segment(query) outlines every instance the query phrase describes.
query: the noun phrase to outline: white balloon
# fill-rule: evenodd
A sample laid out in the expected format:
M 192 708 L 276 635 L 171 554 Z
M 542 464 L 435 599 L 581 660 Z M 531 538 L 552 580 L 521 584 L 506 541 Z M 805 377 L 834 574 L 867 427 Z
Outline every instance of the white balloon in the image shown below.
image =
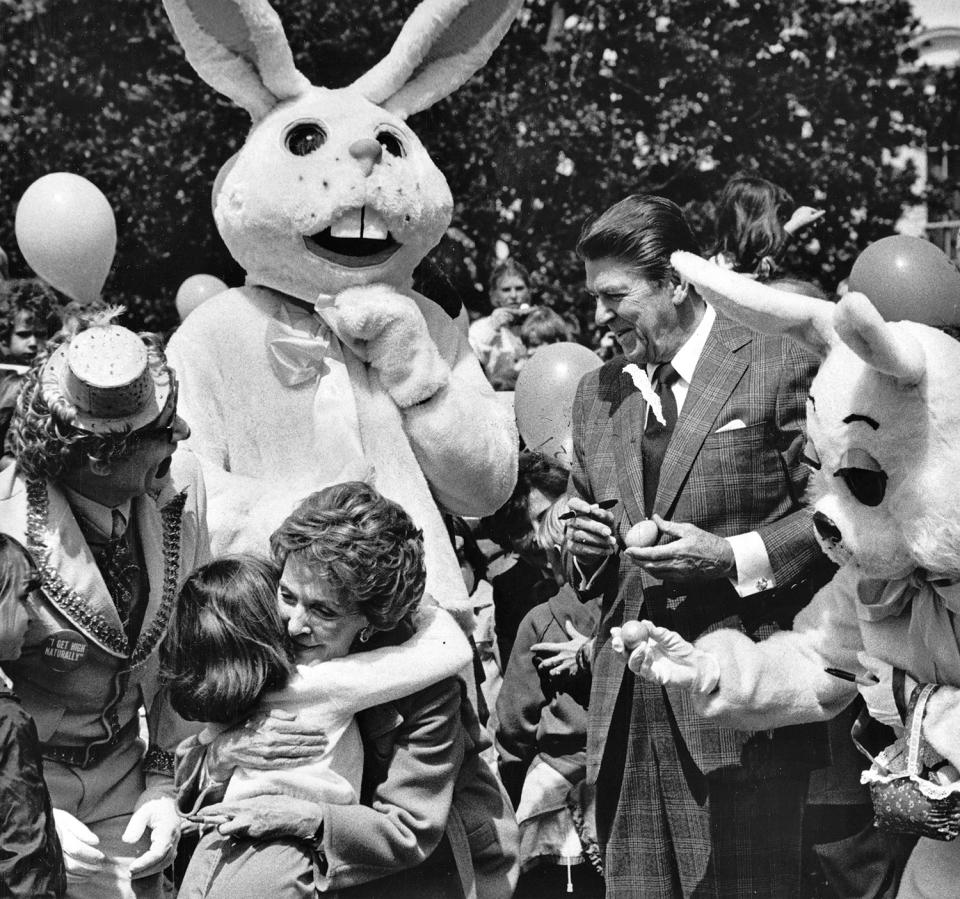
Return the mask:
M 15 229 L 18 246 L 31 268 L 54 288 L 80 303 L 89 303 L 98 299 L 113 263 L 117 238 L 115 216 L 107 199 L 97 187 L 85 178 L 67 171 L 44 175 L 27 188 L 16 210 Z

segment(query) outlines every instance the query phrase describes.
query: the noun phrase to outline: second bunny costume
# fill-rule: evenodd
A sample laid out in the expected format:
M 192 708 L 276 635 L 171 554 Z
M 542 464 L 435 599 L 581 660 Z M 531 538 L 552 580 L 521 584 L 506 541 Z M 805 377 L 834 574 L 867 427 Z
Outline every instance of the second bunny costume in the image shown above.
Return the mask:
M 460 570 L 436 504 L 458 515 L 490 514 L 509 496 L 516 474 L 517 436 L 510 412 L 498 403 L 466 341 L 465 327 L 411 288 L 414 268 L 440 239 L 451 219 L 452 199 L 446 181 L 404 119 L 450 94 L 486 61 L 516 15 L 522 0 L 426 0 L 413 11 L 387 57 L 347 89 L 315 88 L 295 66 L 278 16 L 265 0 L 163 0 L 189 62 L 210 85 L 250 112 L 254 125 L 243 148 L 223 169 L 214 201 L 216 225 L 233 256 L 247 271 L 247 285 L 213 298 L 192 314 L 170 341 L 169 355 L 182 383 L 181 408 L 194 433 L 188 445 L 200 457 L 208 483 L 211 534 L 215 552 L 265 548 L 268 535 L 303 496 L 330 483 L 353 478 L 367 479 L 404 507 L 426 535 L 428 591 L 469 626 L 471 614 Z
M 902 724 L 895 703 L 894 670 L 905 672 L 908 698 L 914 683 L 938 685 L 923 721 L 923 734 L 938 754 L 960 768 L 960 494 L 956 488 L 960 465 L 960 345 L 954 338 L 915 321 L 886 322 L 863 294 L 849 293 L 836 304 L 779 292 L 680 252 L 672 260 L 681 274 L 698 285 L 718 308 L 757 330 L 792 336 L 823 359 L 808 399 L 806 462 L 813 470 L 809 489 L 815 526 L 823 549 L 840 568 L 835 576 L 796 617 L 792 628 L 758 643 L 733 630 L 717 630 L 689 643 L 673 632 L 642 621 L 618 636 L 631 669 L 648 679 L 691 693 L 699 714 L 742 729 L 772 728 L 833 717 L 853 699 L 857 686 L 826 671 L 837 668 L 862 678 L 861 690 L 872 716 L 895 726 Z M 899 897 L 954 896 L 960 871 L 960 843 L 922 838 L 908 863 Z

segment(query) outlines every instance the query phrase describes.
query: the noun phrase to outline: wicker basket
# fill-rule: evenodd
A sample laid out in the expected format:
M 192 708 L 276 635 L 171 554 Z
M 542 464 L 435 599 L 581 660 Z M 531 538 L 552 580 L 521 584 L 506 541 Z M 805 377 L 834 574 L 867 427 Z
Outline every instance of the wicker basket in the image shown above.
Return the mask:
M 927 683 L 913 692 L 908 709 L 905 735 L 874 758 L 855 740 L 862 751 L 872 759 L 871 767 L 862 774 L 861 781 L 869 787 L 873 803 L 876 828 L 886 831 L 912 834 L 945 841 L 954 840 L 960 833 L 960 781 L 942 786 L 929 778 L 929 766 L 940 760 L 922 735 L 921 726 L 929 698 L 938 687 Z

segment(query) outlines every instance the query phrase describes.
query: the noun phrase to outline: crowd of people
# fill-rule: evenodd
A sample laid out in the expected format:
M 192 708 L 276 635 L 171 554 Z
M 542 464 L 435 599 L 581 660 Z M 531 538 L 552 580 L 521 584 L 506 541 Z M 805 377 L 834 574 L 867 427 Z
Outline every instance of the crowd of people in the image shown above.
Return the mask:
M 762 178 L 733 178 L 718 199 L 713 250 L 706 253 L 677 205 L 659 196 L 630 196 L 586 222 L 576 248 L 599 330 L 612 336 L 619 353 L 580 381 L 573 405 L 573 470 L 520 447 L 513 491 L 493 514 L 466 514 L 470 472 L 438 462 L 428 478 L 446 525 L 440 538 L 459 563 L 467 602 L 448 601 L 431 575 L 436 535 L 373 471 L 341 462 L 354 447 L 336 418 L 325 412 L 328 435 L 311 435 L 339 458 L 327 487 L 303 493 L 281 516 L 256 484 L 241 511 L 258 522 L 241 547 L 231 506 L 208 515 L 206 482 L 240 470 L 224 444 L 252 426 L 245 420 L 210 428 L 210 403 L 229 418 L 231 398 L 195 369 L 191 334 L 176 336 L 170 348 L 118 325 L 115 311 L 68 311 L 66 324 L 54 320 L 57 299 L 41 281 L 2 281 L 4 466 L 0 476 L 0 728 L 4 806 L 0 883 L 15 896 L 128 897 L 396 896 L 528 899 L 565 892 L 586 897 L 894 897 L 913 841 L 877 833 L 847 732 L 861 706 L 851 705 L 831 723 L 741 731 L 703 719 L 686 693 L 636 678 L 610 635 L 630 620 L 649 619 L 691 640 L 722 625 L 758 641 L 786 628 L 835 570 L 820 548 L 804 498 L 806 400 L 818 360 L 787 338 L 763 336 L 723 316 L 671 266 L 671 254 L 683 250 L 791 292 L 823 297 L 819 286 L 788 277 L 782 262 L 790 236 L 822 216 Z M 554 310 L 535 304 L 529 272 L 509 257 L 490 273 L 490 314 L 469 324 L 469 344 L 493 389 L 512 390 L 525 361 L 542 345 L 571 340 L 571 328 Z M 421 415 L 418 462 L 433 433 L 422 424 L 445 385 L 397 399 L 409 385 L 381 378 L 406 415 Z M 330 349 L 324 363 L 332 390 L 349 366 Z M 298 487 L 297 473 L 275 467 L 278 494 Z

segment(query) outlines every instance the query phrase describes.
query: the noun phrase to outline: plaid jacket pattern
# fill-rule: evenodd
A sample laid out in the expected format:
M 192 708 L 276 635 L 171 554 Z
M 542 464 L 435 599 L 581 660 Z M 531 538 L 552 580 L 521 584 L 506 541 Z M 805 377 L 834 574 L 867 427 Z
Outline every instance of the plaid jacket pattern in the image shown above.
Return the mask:
M 779 586 L 742 599 L 728 582 L 715 580 L 692 585 L 666 586 L 624 556 L 609 562 L 596 584 L 604 592 L 603 613 L 595 649 L 588 740 L 588 776 L 596 778 L 625 666 L 608 648 L 609 628 L 643 616 L 673 629 L 691 641 L 707 631 L 732 626 L 758 640 L 791 623 L 796 612 L 808 602 L 827 567 L 815 539 L 810 514 L 801 504 L 808 474 L 799 459 L 805 442 L 805 400 L 818 362 L 790 340 L 759 335 L 719 315 L 705 345 L 663 463 L 654 510 L 644 510 L 641 451 L 646 404 L 623 368 L 627 361 L 619 356 L 580 381 L 573 409 L 574 458 L 570 490 L 589 501 L 617 498 L 616 525 L 621 537 L 636 522 L 655 512 L 669 520 L 691 523 L 723 537 L 757 530 L 763 540 Z M 698 717 L 682 691 L 635 689 L 634 708 L 654 695 L 664 696 L 689 756 L 702 773 L 738 764 L 761 743 L 765 759 L 773 752 L 780 761 L 802 760 L 810 767 L 826 763 L 825 737 L 820 726 L 777 730 L 775 739 L 716 726 Z M 718 430 L 738 419 L 745 427 Z

